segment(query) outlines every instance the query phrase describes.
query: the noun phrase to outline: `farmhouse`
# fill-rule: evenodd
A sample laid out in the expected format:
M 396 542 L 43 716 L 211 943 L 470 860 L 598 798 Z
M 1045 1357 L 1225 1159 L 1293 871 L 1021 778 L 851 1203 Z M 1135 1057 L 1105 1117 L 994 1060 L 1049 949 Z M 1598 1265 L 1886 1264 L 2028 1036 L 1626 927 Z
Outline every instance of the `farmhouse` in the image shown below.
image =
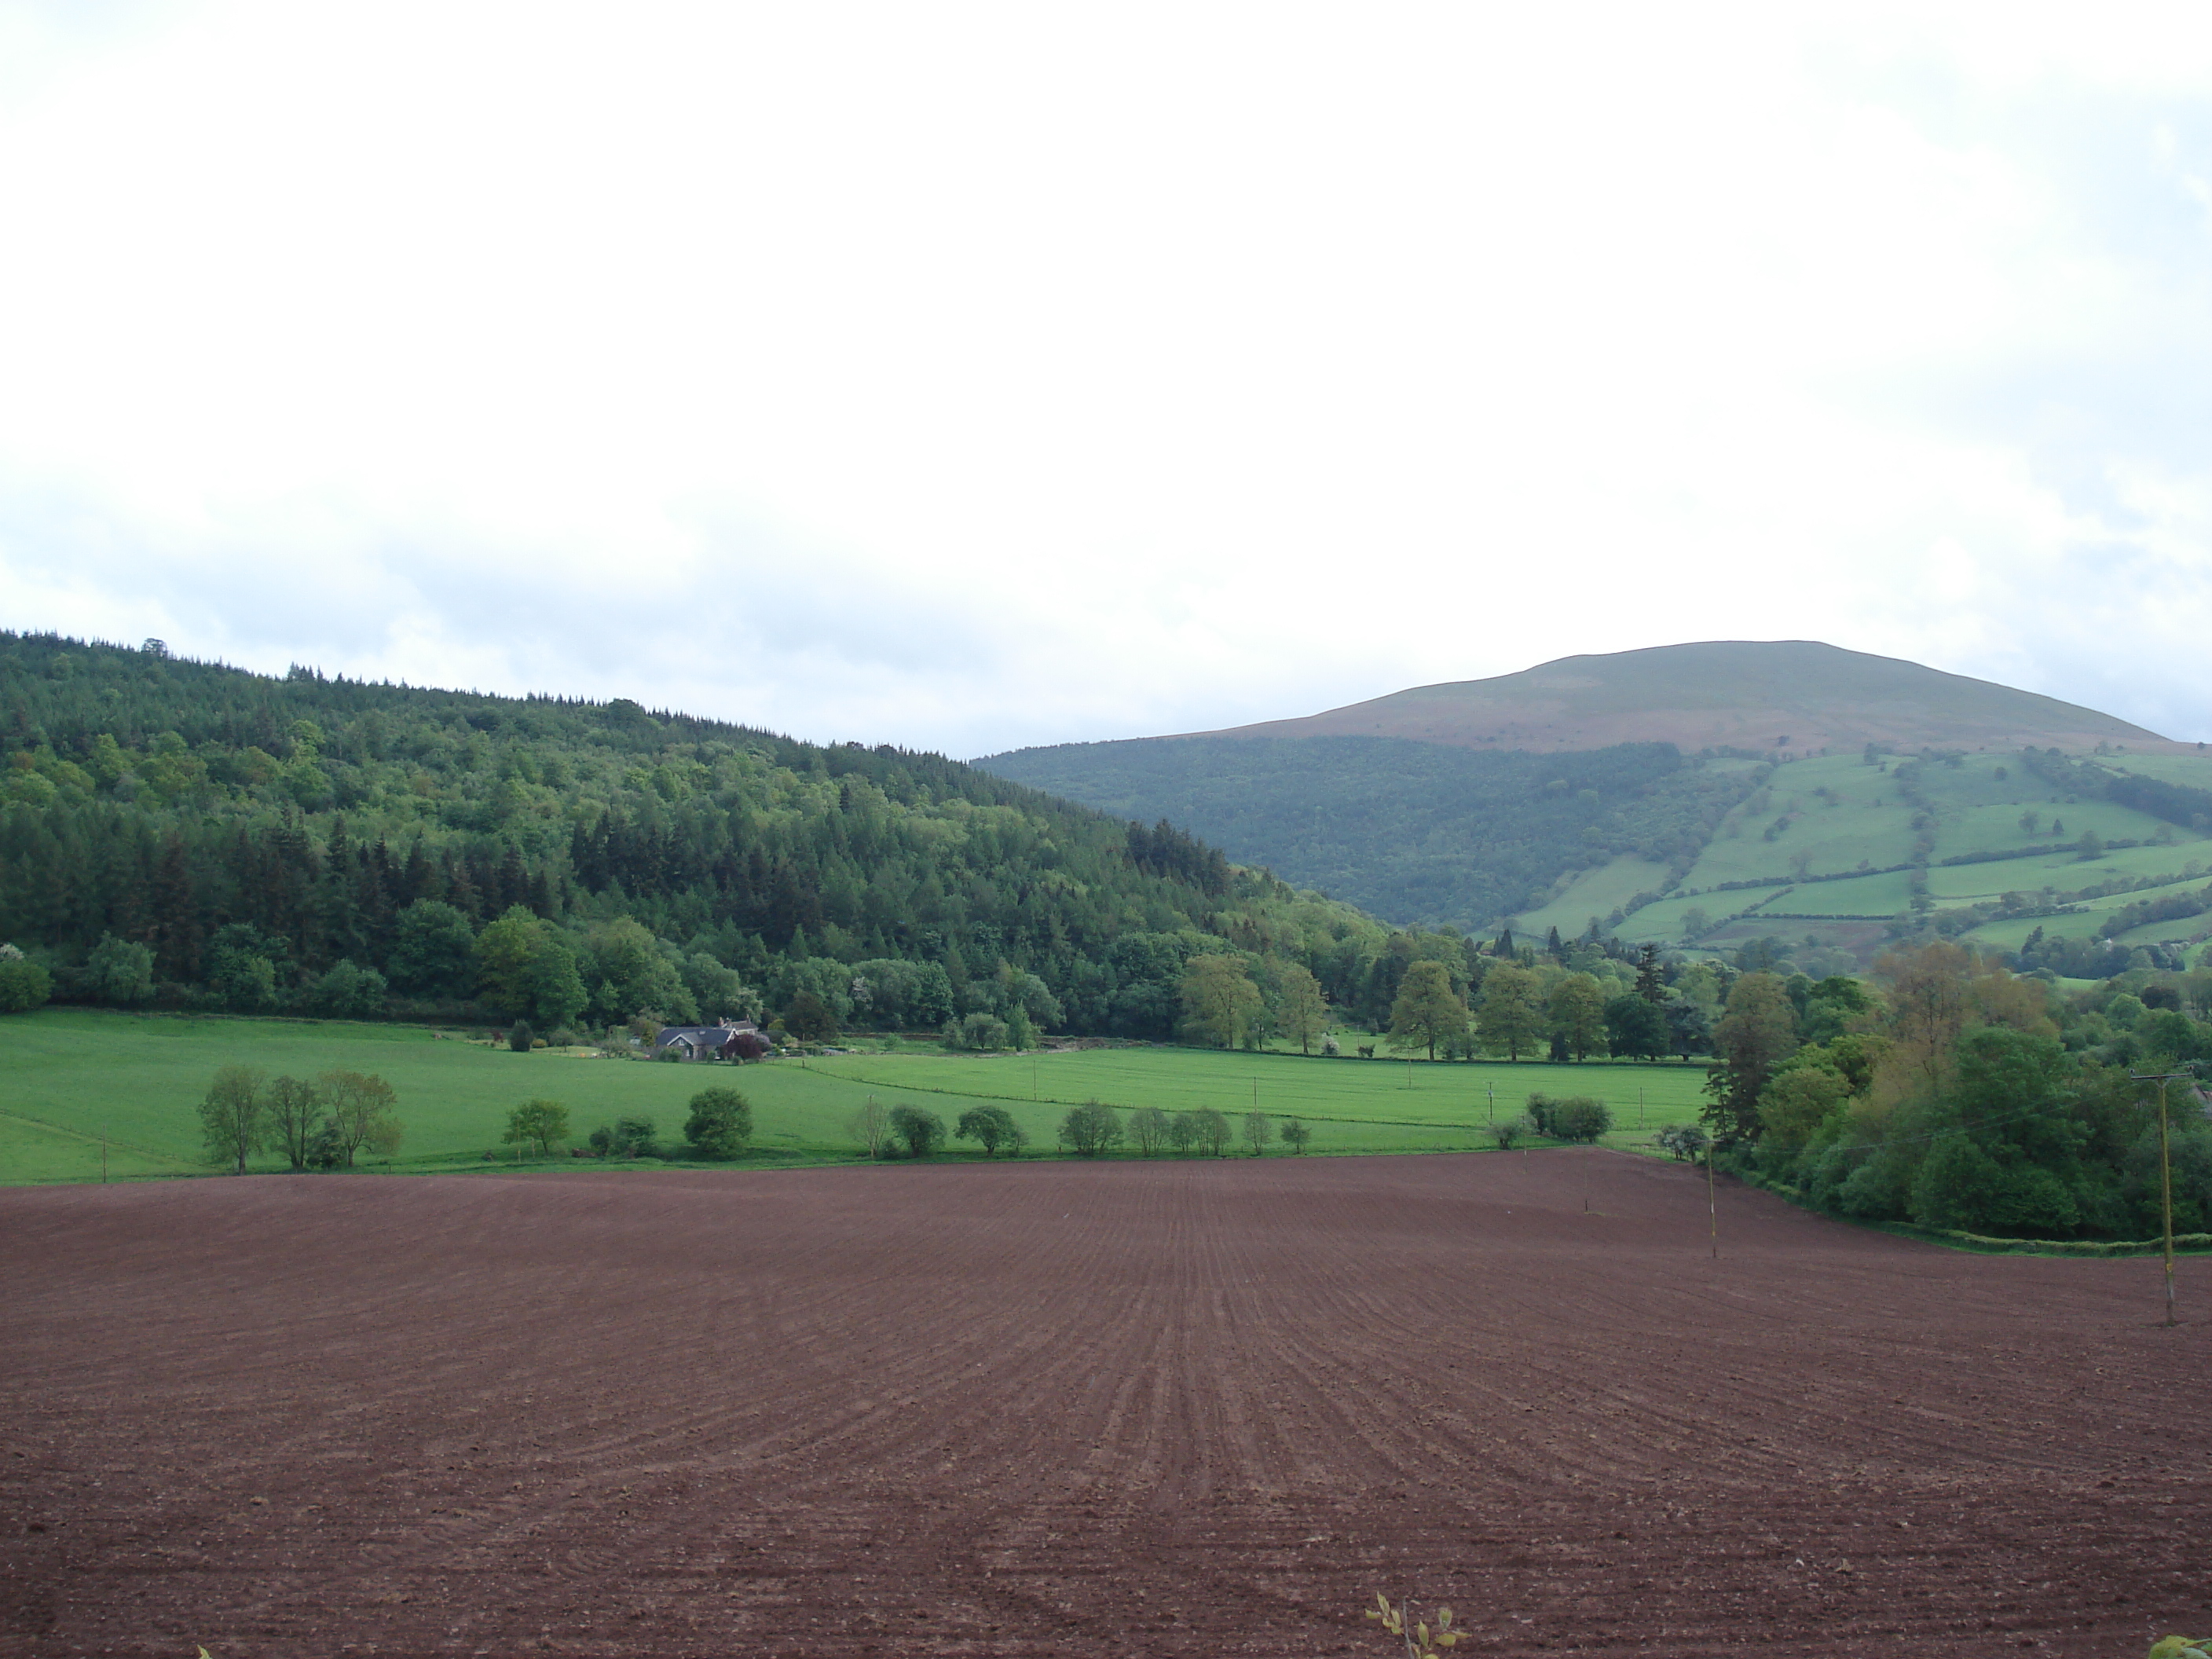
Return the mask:
M 714 1026 L 670 1026 L 663 1028 L 654 1042 L 655 1056 L 672 1049 L 686 1060 L 733 1059 L 754 1059 L 761 1057 L 773 1046 L 754 1021 L 727 1021 Z

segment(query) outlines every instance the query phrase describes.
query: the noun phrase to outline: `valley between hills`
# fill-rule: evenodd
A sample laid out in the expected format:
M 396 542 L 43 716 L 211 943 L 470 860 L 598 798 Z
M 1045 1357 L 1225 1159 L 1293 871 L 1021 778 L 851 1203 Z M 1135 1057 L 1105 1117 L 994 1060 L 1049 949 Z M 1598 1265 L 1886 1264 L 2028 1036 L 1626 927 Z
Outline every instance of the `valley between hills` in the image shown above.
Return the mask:
M 1808 642 L 1719 642 L 1575 659 L 1492 680 L 1425 688 L 1303 720 L 1179 737 L 1024 750 L 976 763 L 1008 778 L 1139 821 L 1164 817 L 1249 862 L 1402 925 L 1613 939 L 1731 957 L 1754 945 L 1814 973 L 1862 969 L 1887 942 L 1929 931 L 2070 977 L 2109 975 L 2129 964 L 2172 967 L 2212 927 L 2212 754 L 2088 709 L 1909 664 Z

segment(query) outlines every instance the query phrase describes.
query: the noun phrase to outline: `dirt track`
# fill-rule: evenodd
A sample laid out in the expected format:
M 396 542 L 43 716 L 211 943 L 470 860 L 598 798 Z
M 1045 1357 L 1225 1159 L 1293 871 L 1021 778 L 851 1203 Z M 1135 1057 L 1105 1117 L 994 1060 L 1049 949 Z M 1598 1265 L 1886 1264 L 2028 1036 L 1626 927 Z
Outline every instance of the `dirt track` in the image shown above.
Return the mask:
M 1360 1613 L 1377 1589 L 1453 1605 L 1476 1638 L 1457 1652 L 2141 1653 L 2154 1632 L 2212 1629 L 2212 1269 L 2184 1264 L 2185 1327 L 2155 1328 L 2156 1263 L 1968 1257 L 1826 1224 L 1751 1191 L 1722 1192 L 1723 1260 L 1707 1260 L 1705 1185 L 1688 1170 L 1596 1151 L 1435 1158 L 422 1179 L 270 1178 L 1 1192 L 0 1654 L 1371 1654 L 1389 1649 Z

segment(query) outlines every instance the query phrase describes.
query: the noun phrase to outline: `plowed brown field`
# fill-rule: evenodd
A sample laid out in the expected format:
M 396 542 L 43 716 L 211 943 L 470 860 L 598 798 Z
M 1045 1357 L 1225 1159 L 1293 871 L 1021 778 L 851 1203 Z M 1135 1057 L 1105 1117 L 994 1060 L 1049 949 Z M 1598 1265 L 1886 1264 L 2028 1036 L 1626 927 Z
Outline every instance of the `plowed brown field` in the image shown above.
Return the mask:
M 2212 1628 L 2212 1326 L 2156 1327 L 2157 1263 L 1972 1257 L 1826 1223 L 1753 1191 L 1722 1189 L 1720 1261 L 1708 1260 L 1705 1182 L 1689 1170 L 1595 1151 L 1395 1158 L 887 1167 L 768 1173 L 245 1179 L 0 1193 L 6 1448 L 0 1466 L 0 1652 L 260 1655 L 1387 1654 L 1361 1610 L 1377 1589 L 1457 1608 L 1476 1652 L 2139 1655 L 2154 1632 Z M 2184 1265 L 2184 1312 L 2203 1317 L 2205 1264 Z

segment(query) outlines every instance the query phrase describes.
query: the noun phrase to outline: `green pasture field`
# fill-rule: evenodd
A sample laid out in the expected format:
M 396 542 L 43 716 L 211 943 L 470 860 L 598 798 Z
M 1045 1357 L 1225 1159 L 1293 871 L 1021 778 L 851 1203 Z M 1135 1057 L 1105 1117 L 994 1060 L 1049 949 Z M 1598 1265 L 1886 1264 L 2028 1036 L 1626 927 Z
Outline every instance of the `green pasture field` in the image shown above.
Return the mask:
M 1030 1134 L 1033 1151 L 1050 1151 L 1066 1107 L 1094 1097 L 1120 1106 L 1201 1107 L 1305 1117 L 1316 1131 L 1309 1154 L 1463 1150 L 1487 1144 L 1481 1132 L 1491 1114 L 1518 1113 L 1529 1091 L 1599 1096 L 1615 1108 L 1617 1143 L 1638 1142 L 1660 1126 L 1695 1117 L 1704 1066 L 1597 1062 L 1582 1066 L 1340 1060 L 1153 1047 L 975 1058 L 921 1052 L 783 1059 L 739 1068 L 579 1058 L 550 1050 L 521 1055 L 410 1028 L 345 1023 L 151 1016 L 50 1008 L 0 1020 L 0 1184 L 98 1179 L 100 1133 L 108 1135 L 110 1178 L 204 1173 L 196 1107 L 216 1067 L 234 1062 L 302 1077 L 336 1067 L 376 1073 L 392 1085 L 406 1139 L 388 1167 L 395 1173 L 450 1170 L 514 1161 L 499 1139 L 512 1107 L 534 1096 L 564 1103 L 577 1139 L 621 1115 L 650 1116 L 665 1139 L 679 1133 L 691 1094 L 709 1085 L 739 1088 L 755 1109 L 754 1164 L 846 1162 L 861 1155 L 846 1125 L 866 1099 L 927 1107 L 951 1123 L 971 1103 L 1003 1104 Z M 280 1170 L 282 1159 L 263 1154 L 249 1168 Z
M 2212 790 L 2212 750 L 2196 754 L 2120 755 L 2101 758 L 2100 763 L 2122 770 L 2187 787 Z
M 1936 808 L 1936 847 L 1928 876 L 1930 894 L 1942 904 L 1966 903 L 2051 884 L 2065 891 L 2117 875 L 2196 879 L 2212 858 L 2212 839 L 2114 802 L 2054 799 L 2049 785 L 2008 754 L 1968 755 L 1960 766 L 1923 766 L 1919 787 Z M 1686 913 L 1695 907 L 1716 921 L 1760 902 L 1759 889 L 1714 890 L 1726 881 L 1790 884 L 1791 860 L 1804 854 L 1814 876 L 1854 868 L 1863 860 L 1877 867 L 1905 863 L 1912 850 L 1914 808 L 1904 800 L 1894 775 L 1851 756 L 1818 757 L 1777 767 L 1759 811 L 1740 807 L 1728 816 L 1682 880 L 1683 891 L 1634 912 L 1617 931 L 1628 942 L 1680 940 Z M 1546 906 L 1516 919 L 1516 931 L 1536 931 L 1551 924 L 1574 933 L 1636 891 L 1655 887 L 1642 860 L 1622 858 L 1584 874 Z M 1881 919 L 1893 915 L 1910 902 L 1906 875 L 1900 872 L 1807 883 L 1773 903 L 1778 910 Z M 2172 781 L 2212 786 L 2212 758 L 2172 756 L 2114 762 Z M 2103 837 L 2153 842 L 2081 861 L 2071 844 L 2089 830 Z M 2095 930 L 2109 910 L 2045 924 L 2047 933 L 2080 934 Z M 1939 860 L 1964 854 L 2013 852 L 2032 846 L 2047 848 L 2038 855 L 1947 866 Z M 1775 820 L 1792 810 L 1799 815 L 1771 842 L 1764 832 Z M 2043 822 L 2034 836 L 2020 829 L 2020 814 L 2033 809 Z M 2013 945 L 2008 924 L 1973 937 Z M 2053 842 L 2048 827 L 2054 817 L 2064 820 L 2064 839 Z
M 1668 866 L 1629 854 L 1617 857 L 1602 866 L 1580 872 L 1568 887 L 1540 908 L 1525 912 L 1512 923 L 1516 932 L 1541 937 L 1546 930 L 1555 926 L 1566 937 L 1579 935 L 1593 915 L 1601 920 L 1642 892 L 1656 892 L 1667 880 Z
M 2090 861 L 2067 849 L 2056 849 L 2049 854 L 1980 864 L 1930 867 L 1928 873 L 1930 895 L 1945 902 L 1996 897 L 2007 891 L 2034 891 L 2046 885 L 2068 893 L 2122 875 L 2132 879 L 2162 879 L 2175 883 L 2204 880 L 2205 854 L 2212 850 L 2198 843 L 2167 846 L 2152 845 L 2108 852 Z
M 1000 1056 L 848 1055 L 810 1062 L 865 1085 L 884 1099 L 940 1092 L 956 1101 L 985 1099 L 1015 1109 L 1042 1106 L 1054 1125 L 1066 1107 L 1094 1098 L 1118 1107 L 1158 1106 L 1173 1112 L 1209 1107 L 1231 1115 L 1255 1110 L 1305 1120 L 1316 1128 L 1315 1149 L 1334 1151 L 1407 1150 L 1438 1130 L 1479 1137 L 1488 1121 L 1520 1112 L 1529 1092 L 1599 1097 L 1613 1107 L 1620 1137 L 1653 1128 L 1694 1119 L 1703 1099 L 1705 1066 L 1606 1061 L 1563 1066 L 1498 1061 L 1430 1062 L 1379 1053 L 1376 1060 L 1312 1058 L 1285 1053 L 1237 1053 L 1162 1046 Z

